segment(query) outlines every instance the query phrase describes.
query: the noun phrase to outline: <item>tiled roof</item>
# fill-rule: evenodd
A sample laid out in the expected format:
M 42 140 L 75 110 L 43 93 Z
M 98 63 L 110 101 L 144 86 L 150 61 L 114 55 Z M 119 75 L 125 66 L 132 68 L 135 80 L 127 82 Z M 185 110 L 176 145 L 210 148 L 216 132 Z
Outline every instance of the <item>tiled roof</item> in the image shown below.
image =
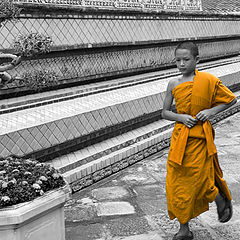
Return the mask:
M 212 12 L 232 13 L 240 13 L 240 0 L 202 0 L 202 7 L 203 11 Z

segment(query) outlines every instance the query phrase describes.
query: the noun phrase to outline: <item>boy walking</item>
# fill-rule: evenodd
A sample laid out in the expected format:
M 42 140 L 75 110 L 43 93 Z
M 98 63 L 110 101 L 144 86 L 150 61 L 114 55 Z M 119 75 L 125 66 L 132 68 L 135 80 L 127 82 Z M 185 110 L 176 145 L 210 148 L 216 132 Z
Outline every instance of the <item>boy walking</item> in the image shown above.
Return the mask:
M 168 157 L 167 168 L 166 188 L 168 211 L 170 219 L 177 218 L 180 224 L 179 232 L 174 235 L 173 240 L 187 240 L 193 239 L 193 235 L 189 228 L 188 222 L 192 219 L 209 209 L 209 202 L 216 201 L 218 216 L 220 222 L 226 222 L 230 220 L 232 216 L 232 212 L 231 195 L 223 176 L 218 160 L 216 148 L 214 144 L 214 131 L 208 119 L 236 103 L 236 97 L 229 89 L 225 87 L 217 77 L 205 72 L 198 72 L 196 66 L 199 60 L 198 46 L 195 43 L 186 41 L 178 45 L 175 52 L 176 65 L 182 75 L 179 79 L 175 79 L 169 82 L 163 106 L 162 117 L 166 119 L 176 121 L 171 140 L 171 144 Z M 173 102 L 175 98 L 177 113 L 172 112 L 170 109 Z

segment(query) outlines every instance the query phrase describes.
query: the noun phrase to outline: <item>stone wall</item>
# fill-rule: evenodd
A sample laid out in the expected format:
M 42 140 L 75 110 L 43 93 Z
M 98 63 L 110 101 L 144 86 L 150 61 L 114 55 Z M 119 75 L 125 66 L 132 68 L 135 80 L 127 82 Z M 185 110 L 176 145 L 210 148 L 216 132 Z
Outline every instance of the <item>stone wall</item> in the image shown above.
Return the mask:
M 109 77 L 113 78 L 128 74 L 136 74 L 174 66 L 174 49 L 179 41 L 191 39 L 199 45 L 201 61 L 238 55 L 240 48 L 240 32 L 239 25 L 240 17 L 236 16 L 216 15 L 201 14 L 197 12 L 184 13 L 167 11 L 163 12 L 149 11 L 145 12 L 141 10 L 132 12 L 119 10 L 112 11 L 77 7 L 70 7 L 34 4 L 26 5 L 18 21 L 2 23 L 0 35 L 0 51 L 12 52 L 13 41 L 21 34 L 27 34 L 33 32 L 38 32 L 46 36 L 50 36 L 54 42 L 50 53 L 32 58 L 24 58 L 20 66 L 9 72 L 14 76 L 21 76 L 24 72 L 42 69 L 55 71 L 58 76 L 60 85 L 73 83 L 78 84 L 82 82 L 104 79 Z M 2 93 L 12 91 L 25 91 L 18 85 L 10 84 L 2 88 Z
M 53 41 L 53 46 L 52 50 L 67 50 L 88 48 L 125 46 L 127 45 L 136 46 L 150 44 L 158 44 L 187 39 L 200 40 L 204 39 L 227 38 L 240 35 L 240 29 L 238 28 L 240 17 L 212 16 L 196 14 L 194 15 L 171 13 L 141 13 L 115 12 L 83 11 L 69 10 L 51 9 L 47 8 L 40 12 L 36 9 L 25 10 L 18 21 L 8 22 L 3 23 L 0 34 L 0 47 L 2 50 L 7 49 L 11 49 L 13 41 L 18 35 L 33 32 L 38 32 L 51 37 Z

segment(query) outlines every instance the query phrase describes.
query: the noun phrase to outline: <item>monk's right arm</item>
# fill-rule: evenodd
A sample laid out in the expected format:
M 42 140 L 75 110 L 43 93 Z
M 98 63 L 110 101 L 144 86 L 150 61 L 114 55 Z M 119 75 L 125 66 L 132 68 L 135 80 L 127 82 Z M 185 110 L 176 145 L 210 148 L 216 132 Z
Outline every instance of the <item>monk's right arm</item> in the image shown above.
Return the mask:
M 172 121 L 182 122 L 182 123 L 184 122 L 183 115 L 184 114 L 181 114 L 175 113 L 170 110 L 171 104 L 169 107 L 169 100 L 167 96 L 166 97 L 164 103 L 163 109 L 162 112 L 162 118 L 165 119 Z
M 173 102 L 173 98 L 172 91 L 171 83 L 169 83 L 167 89 L 164 102 L 163 104 L 162 117 L 163 118 L 172 121 L 182 122 L 184 124 L 188 127 L 190 128 L 194 126 L 196 124 L 197 120 L 195 119 L 190 115 L 185 114 L 181 114 L 175 113 L 170 110 Z
M 166 92 L 165 98 L 164 100 L 162 114 L 162 118 L 173 121 L 177 121 L 181 122 L 181 118 L 180 114 L 175 113 L 170 110 L 171 108 L 172 103 L 173 103 L 172 86 L 171 82 L 169 82 Z

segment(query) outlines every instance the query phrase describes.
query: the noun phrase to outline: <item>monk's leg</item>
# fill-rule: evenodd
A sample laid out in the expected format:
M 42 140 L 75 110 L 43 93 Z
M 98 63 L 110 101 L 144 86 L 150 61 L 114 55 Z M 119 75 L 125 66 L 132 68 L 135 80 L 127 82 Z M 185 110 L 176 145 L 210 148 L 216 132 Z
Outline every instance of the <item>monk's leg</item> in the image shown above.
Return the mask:
M 224 209 L 225 205 L 225 201 L 223 197 L 222 197 L 220 193 L 218 193 L 218 195 L 216 197 L 215 202 L 219 210 L 222 211 Z

